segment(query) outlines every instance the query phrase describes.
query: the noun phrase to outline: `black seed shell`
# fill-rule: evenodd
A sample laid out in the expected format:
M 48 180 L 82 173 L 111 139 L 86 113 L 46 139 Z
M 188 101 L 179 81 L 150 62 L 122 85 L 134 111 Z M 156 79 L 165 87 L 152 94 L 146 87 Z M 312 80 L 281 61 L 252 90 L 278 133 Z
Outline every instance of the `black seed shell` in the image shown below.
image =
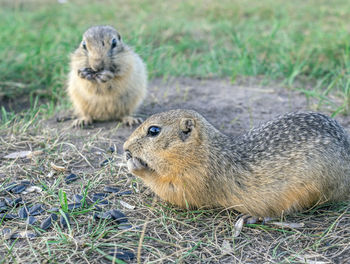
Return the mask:
M 118 210 L 114 209 L 113 209 L 109 211 L 113 219 L 117 221 L 119 223 L 124 223 L 128 222 L 128 220 L 125 214 Z
M 128 224 L 119 224 L 118 227 L 119 230 L 127 230 L 133 228 L 132 225 Z
M 115 148 L 113 147 L 109 147 L 109 150 L 108 148 L 107 152 L 112 153 L 116 152 L 115 151 Z
M 59 208 L 55 207 L 53 207 L 47 210 L 50 212 L 58 212 L 59 210 Z
M 68 225 L 66 220 L 63 216 L 62 214 L 60 217 L 60 224 L 62 228 L 66 228 Z M 69 224 L 70 222 L 70 217 L 68 213 L 64 213 L 68 221 Z
M 103 212 L 97 213 L 98 212 L 94 213 L 94 218 L 95 220 L 102 219 L 112 219 L 112 217 L 110 213 L 111 212 L 107 212 L 101 213 Z
M 108 200 L 104 199 L 109 195 L 105 193 L 95 193 L 92 198 L 93 203 L 94 202 L 97 202 L 102 205 L 105 205 L 109 203 Z
M 34 205 L 30 208 L 29 213 L 29 215 L 36 216 L 34 215 L 38 215 L 44 212 L 45 211 L 42 204 L 37 204 L 35 205 Z
M 132 252 L 128 250 L 122 249 L 118 249 L 114 250 L 110 250 L 108 254 L 109 255 L 121 260 L 125 260 L 125 261 L 129 260 L 133 260 L 135 258 L 135 254 Z
M 104 188 L 104 192 L 112 193 L 116 193 L 120 191 L 120 188 L 112 186 L 107 186 Z
M 9 208 L 7 207 L 6 203 L 2 201 L 1 203 L 0 201 L 0 213 L 8 211 Z
M 4 197 L 4 201 L 6 205 L 12 207 L 13 200 L 12 199 L 8 197 Z
M 132 190 L 128 190 L 126 191 L 120 192 L 116 194 L 118 196 L 129 195 L 133 194 L 133 191 Z
M 17 232 L 13 234 L 12 234 L 10 238 L 12 239 L 21 238 L 27 238 L 29 239 L 37 237 L 38 236 L 34 233 L 30 232 L 25 232 L 25 234 L 22 234 Z
M 19 218 L 24 219 L 26 219 L 27 218 L 29 213 L 29 209 L 25 206 L 24 205 L 21 209 L 20 207 L 18 214 Z
M 21 184 L 19 185 L 18 185 L 10 190 L 12 191 L 10 192 L 17 194 L 21 193 L 26 190 L 27 185 Z
M 17 184 L 16 182 L 12 182 L 8 184 L 3 188 L 7 191 L 11 191 L 15 186 L 16 188 Z
M 31 182 L 27 180 L 24 180 L 20 182 L 20 184 L 25 185 L 30 185 L 31 183 Z
M 29 225 L 33 225 L 36 221 L 37 223 L 37 219 L 33 216 L 29 216 L 27 219 L 26 223 Z
M 0 216 L 0 221 L 1 219 L 8 220 L 12 220 L 18 218 L 18 216 L 13 214 L 11 214 L 1 213 Z
M 69 175 L 65 178 L 66 185 L 67 184 L 71 183 L 77 180 L 78 178 L 79 177 L 75 174 L 72 173 Z
M 113 158 L 109 158 L 105 160 L 99 165 L 102 167 L 106 165 L 111 161 L 113 160 Z
M 51 227 L 52 224 L 55 220 L 56 222 L 58 218 L 56 214 L 52 214 L 48 217 L 41 223 L 40 228 L 44 230 L 46 230 Z
M 20 196 L 18 199 L 17 197 L 14 201 L 13 199 L 12 205 L 13 203 L 13 206 L 15 206 L 19 204 L 23 204 L 24 203 L 22 198 Z

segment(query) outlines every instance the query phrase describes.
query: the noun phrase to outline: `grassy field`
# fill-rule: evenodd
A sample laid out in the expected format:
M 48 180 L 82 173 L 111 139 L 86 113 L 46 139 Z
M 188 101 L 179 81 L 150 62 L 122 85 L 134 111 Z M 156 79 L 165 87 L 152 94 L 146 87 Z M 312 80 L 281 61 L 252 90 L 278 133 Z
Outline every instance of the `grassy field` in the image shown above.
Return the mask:
M 80 41 L 82 32 L 91 25 L 100 24 L 110 24 L 118 28 L 124 38 L 146 61 L 150 77 L 185 76 L 210 78 L 217 77 L 227 77 L 235 80 L 236 76 L 263 76 L 265 81 L 276 79 L 292 87 L 304 90 L 308 95 L 317 97 L 327 102 L 329 91 L 339 96 L 344 104 L 336 105 L 334 109 L 347 110 L 349 103 L 349 26 L 350 4 L 347 0 L 325 1 L 316 0 L 308 1 L 274 1 L 270 0 L 258 1 L 168 1 L 69 1 L 65 4 L 60 4 L 55 1 L 2 1 L 0 13 L 2 20 L 0 27 L 1 36 L 0 51 L 0 96 L 14 98 L 23 94 L 31 97 L 32 106 L 36 96 L 47 98 L 49 103 L 62 102 L 70 52 L 76 48 Z
M 30 204 L 41 203 L 46 208 L 59 207 L 58 217 L 69 211 L 71 222 L 65 229 L 56 221 L 48 231 L 39 227 L 48 213 L 37 216 L 38 222 L 32 226 L 19 219 L 0 221 L 0 263 L 125 263 L 108 253 L 117 249 L 135 253 L 133 262 L 162 263 L 345 263 L 350 260 L 350 209 L 347 203 L 321 206 L 287 218 L 288 223 L 304 224 L 302 229 L 259 224 L 245 225 L 239 237 L 235 237 L 234 225 L 240 215 L 228 210 L 180 210 L 156 199 L 140 180 L 129 175 L 119 152 L 110 153 L 110 148 L 122 143 L 123 136 L 131 131 L 114 124 L 102 124 L 90 130 L 74 130 L 54 122 L 52 117 L 59 111 L 66 111 L 70 106 L 65 94 L 65 84 L 69 66 L 69 55 L 80 43 L 82 34 L 90 25 L 107 24 L 115 26 L 121 33 L 125 42 L 131 45 L 146 62 L 151 82 L 179 78 L 228 80 L 233 83 L 247 80 L 260 84 L 300 91 L 308 97 L 315 98 L 319 105 L 326 105 L 334 115 L 349 113 L 350 99 L 350 65 L 349 60 L 350 2 L 346 0 L 299 0 L 295 1 L 273 0 L 171 1 L 131 0 L 71 1 L 61 4 L 53 0 L 0 0 L 0 197 L 17 198 L 15 194 L 3 190 L 12 181 L 30 180 L 32 184 L 43 189 L 40 193 L 33 192 L 22 196 Z M 86 204 L 75 210 L 68 210 L 67 205 L 73 202 L 73 194 L 93 195 L 112 185 L 132 193 L 124 196 L 108 195 L 109 204 L 103 207 L 104 211 L 115 207 L 127 214 L 130 226 L 127 230 L 119 223 L 92 217 L 97 211 L 94 204 Z M 33 156 L 17 159 L 3 159 L 7 153 L 34 150 Z M 36 234 L 35 238 L 8 239 L 10 235 L 23 231 Z M 67 184 L 63 179 L 72 171 L 80 177 L 75 183 Z M 178 88 L 179 101 L 187 99 L 187 87 Z M 10 213 L 16 214 L 21 206 L 11 208 Z M 272 92 L 254 86 L 255 91 Z M 12 229 L 10 234 L 3 234 L 3 229 Z M 159 96 L 160 103 L 168 98 Z M 99 165 L 107 159 L 105 166 Z

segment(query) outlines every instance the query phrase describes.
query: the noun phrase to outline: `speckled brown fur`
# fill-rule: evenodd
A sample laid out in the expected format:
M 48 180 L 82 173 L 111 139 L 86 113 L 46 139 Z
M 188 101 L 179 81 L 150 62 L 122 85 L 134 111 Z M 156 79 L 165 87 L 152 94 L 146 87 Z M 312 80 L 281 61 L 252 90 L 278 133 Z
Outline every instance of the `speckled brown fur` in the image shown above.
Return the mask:
M 282 116 L 253 129 L 237 138 L 230 138 L 221 133 L 196 112 L 189 110 L 173 110 L 151 116 L 137 128 L 124 145 L 129 171 L 142 178 L 151 189 L 164 200 L 182 207 L 219 207 L 232 208 L 245 214 L 262 217 L 272 217 L 303 210 L 319 203 L 349 199 L 350 187 L 350 147 L 348 135 L 336 121 L 320 113 L 293 113 Z M 161 128 L 159 135 L 151 136 L 147 130 L 152 126 Z

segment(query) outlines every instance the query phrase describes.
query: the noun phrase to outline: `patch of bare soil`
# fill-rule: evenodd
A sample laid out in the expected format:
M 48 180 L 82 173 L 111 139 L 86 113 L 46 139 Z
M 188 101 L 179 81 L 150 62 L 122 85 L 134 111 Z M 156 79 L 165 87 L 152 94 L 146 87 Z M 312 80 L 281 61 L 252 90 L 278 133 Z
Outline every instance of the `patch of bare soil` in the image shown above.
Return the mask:
M 30 204 L 41 203 L 46 209 L 61 206 L 58 191 L 66 192 L 68 203 L 73 201 L 73 195 L 86 192 L 90 194 L 103 192 L 106 186 L 117 186 L 123 191 L 133 192 L 122 196 L 113 194 L 108 196 L 109 204 L 100 206 L 104 212 L 114 208 L 126 213 L 130 225 L 130 229 L 122 229 L 119 223 L 108 220 L 94 220 L 92 215 L 95 210 L 93 206 L 88 205 L 81 209 L 70 212 L 71 220 L 70 228 L 62 228 L 57 222 L 47 231 L 39 230 L 38 225 L 28 226 L 21 219 L 7 220 L 0 224 L 0 231 L 5 228 L 36 231 L 37 237 L 33 239 L 19 239 L 10 253 L 9 250 L 15 240 L 2 238 L 3 242 L 0 246 L 0 258 L 4 257 L 5 261 L 32 262 L 36 259 L 40 262 L 99 263 L 110 263 L 106 254 L 111 251 L 124 249 L 135 254 L 134 258 L 126 262 L 136 263 L 140 252 L 140 262 L 170 263 L 175 262 L 196 263 L 350 263 L 350 204 L 344 203 L 314 208 L 305 213 L 286 217 L 285 222 L 303 224 L 301 228 L 280 227 L 270 224 L 245 225 L 238 237 L 234 237 L 234 225 L 239 217 L 237 213 L 226 210 L 201 210 L 191 211 L 181 210 L 157 199 L 142 183 L 142 181 L 128 174 L 122 156 L 122 144 L 134 129 L 120 125 L 116 122 L 107 122 L 95 123 L 90 129 L 72 129 L 69 122 L 57 123 L 55 118 L 42 121 L 40 125 L 23 133 L 2 133 L 0 142 L 0 182 L 10 181 L 29 180 L 35 185 L 43 188 L 44 192 L 17 195 L 5 192 L 0 193 L 1 196 L 16 198 L 20 196 Z M 178 108 L 194 109 L 202 114 L 215 126 L 228 135 L 237 136 L 250 128 L 286 112 L 313 109 L 303 95 L 277 85 L 261 86 L 257 79 L 246 79 L 231 83 L 227 80 L 203 80 L 184 78 L 176 78 L 165 81 L 159 79 L 151 81 L 147 98 L 137 114 L 144 118 L 161 111 Z M 4 155 L 20 150 L 43 150 L 43 152 L 26 159 L 9 160 L 1 158 Z M 68 184 L 63 180 L 71 171 L 80 177 L 76 182 Z M 346 128 L 350 128 L 350 117 L 340 117 L 338 119 Z M 52 167 L 51 163 L 64 167 L 67 171 L 57 171 Z M 37 216 L 39 224 L 47 217 L 47 213 Z M 110 146 L 118 151 L 109 154 Z M 13 208 L 11 213 L 17 213 L 18 208 Z
M 173 78 L 167 81 L 157 79 L 152 81 L 149 86 L 148 96 L 136 115 L 145 119 L 151 115 L 160 112 L 179 108 L 196 110 L 204 116 L 215 126 L 223 132 L 228 135 L 236 136 L 263 122 L 272 119 L 278 115 L 293 111 L 306 110 L 311 109 L 305 96 L 294 91 L 288 90 L 278 86 L 268 86 L 266 87 L 259 85 L 259 81 L 255 79 L 246 79 L 237 81 L 233 85 L 230 81 L 221 79 L 213 80 L 182 78 Z M 78 136 L 88 136 L 98 130 L 104 135 L 113 138 L 118 145 L 120 152 L 122 144 L 135 128 L 119 126 L 118 122 L 100 122 L 87 129 L 70 129 L 69 122 L 63 123 L 56 123 L 54 118 L 47 123 L 50 128 L 54 128 L 60 131 L 74 134 Z M 60 113 L 56 116 L 63 116 L 68 113 Z

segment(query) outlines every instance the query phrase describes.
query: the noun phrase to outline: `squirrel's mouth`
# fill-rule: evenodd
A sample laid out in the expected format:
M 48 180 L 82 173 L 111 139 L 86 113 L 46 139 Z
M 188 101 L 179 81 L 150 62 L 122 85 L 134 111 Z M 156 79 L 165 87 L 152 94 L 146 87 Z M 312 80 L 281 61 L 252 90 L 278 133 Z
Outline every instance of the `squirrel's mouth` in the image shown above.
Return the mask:
M 148 165 L 145 161 L 140 158 L 136 157 L 133 157 L 130 151 L 128 150 L 125 151 L 125 156 L 127 163 L 128 168 L 130 172 L 141 170 L 150 169 Z

